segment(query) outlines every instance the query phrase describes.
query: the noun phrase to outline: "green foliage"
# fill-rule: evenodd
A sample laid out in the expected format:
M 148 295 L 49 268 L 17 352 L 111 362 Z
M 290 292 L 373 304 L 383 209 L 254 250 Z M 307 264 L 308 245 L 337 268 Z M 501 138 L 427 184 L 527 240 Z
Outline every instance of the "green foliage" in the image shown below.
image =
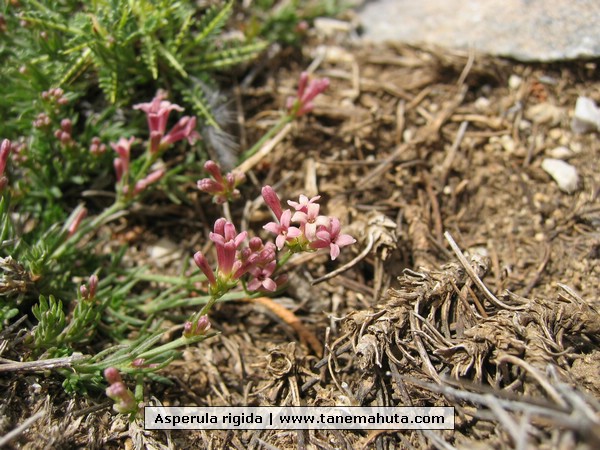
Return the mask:
M 6 130 L 0 129 L 0 134 L 14 139 L 14 135 L 25 131 L 25 122 L 34 121 L 36 109 L 31 103 L 44 90 L 54 87 L 61 87 L 67 92 L 88 93 L 99 86 L 105 98 L 95 98 L 101 108 L 106 104 L 129 104 L 139 96 L 139 86 L 145 86 L 151 95 L 160 87 L 187 80 L 192 73 L 197 77 L 214 70 L 227 68 L 252 59 L 265 47 L 265 42 L 247 42 L 243 39 L 223 39 L 221 33 L 233 10 L 233 0 L 209 7 L 206 11 L 199 10 L 196 2 L 188 0 L 173 1 L 159 0 L 111 0 L 77 1 L 57 0 L 42 3 L 35 0 L 23 0 L 19 6 L 5 6 L 8 32 L 0 36 L 0 53 L 9 61 L 0 70 L 0 95 L 8 94 L 6 107 L 2 112 L 4 117 L 17 119 L 5 124 Z M 210 117 L 210 108 L 205 104 L 202 112 Z M 176 98 L 180 98 L 182 93 L 174 93 Z
M 233 11 L 234 1 L 230 0 L 202 9 L 192 0 L 92 0 L 84 1 L 62 0 L 23 0 L 19 2 L 6 2 L 0 9 L 5 21 L 5 32 L 0 31 L 0 56 L 4 62 L 0 67 L 0 114 L 0 138 L 9 138 L 14 144 L 14 167 L 19 183 L 15 196 L 21 210 L 37 219 L 36 229 L 45 230 L 53 223 L 64 220 L 82 187 L 94 182 L 93 189 L 106 189 L 112 178 L 112 153 L 109 144 L 124 136 L 143 136 L 147 131 L 143 114 L 124 113 L 122 108 L 152 98 L 160 88 L 171 87 L 170 97 L 179 102 L 193 99 L 184 107 L 209 126 L 220 129 L 219 122 L 205 96 L 198 93 L 196 79 L 203 79 L 206 86 L 214 86 L 213 73 L 253 59 L 267 43 L 238 34 L 235 39 L 226 36 L 224 30 Z M 103 154 L 90 154 L 90 148 L 95 138 L 109 149 Z M 69 133 L 61 140 L 62 122 L 70 121 Z M 51 94 L 58 88 L 62 90 L 60 95 Z
M 34 345 L 36 349 L 47 349 L 55 347 L 61 344 L 60 336 L 66 324 L 66 318 L 63 309 L 63 305 L 61 301 L 56 299 L 52 296 L 46 297 L 42 295 L 39 299 L 39 303 L 32 308 L 32 311 L 39 324 L 34 328 L 33 333 Z
M 0 331 L 2 331 L 3 327 L 14 317 L 18 315 L 18 309 L 10 306 L 11 305 L 4 305 L 0 304 Z

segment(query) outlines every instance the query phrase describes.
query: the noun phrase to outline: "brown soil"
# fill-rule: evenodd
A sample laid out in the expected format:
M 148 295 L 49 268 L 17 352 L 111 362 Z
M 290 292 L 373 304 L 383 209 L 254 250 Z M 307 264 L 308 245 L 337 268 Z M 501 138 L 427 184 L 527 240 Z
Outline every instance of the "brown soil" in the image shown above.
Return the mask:
M 19 448 L 378 448 L 600 448 L 600 160 L 598 135 L 573 135 L 569 120 L 579 94 L 600 100 L 593 62 L 530 66 L 485 57 L 403 46 L 358 47 L 329 45 L 311 47 L 301 64 L 276 62 L 252 88 L 240 89 L 241 117 L 245 117 L 242 141 L 252 142 L 275 121 L 287 95 L 293 94 L 300 71 L 312 62 L 316 75 L 331 78 L 331 88 L 318 99 L 315 111 L 292 126 L 275 148 L 251 169 L 258 183 L 244 192 L 257 197 L 260 184 L 274 184 L 282 198 L 321 194 L 324 211 L 339 218 L 359 241 L 333 264 L 322 253 L 292 264 L 287 295 L 272 301 L 293 313 L 284 317 L 271 302 L 234 302 L 217 305 L 210 318 L 221 335 L 189 350 L 161 374 L 173 380 L 174 386 L 153 385 L 147 401 L 171 405 L 355 405 L 456 406 L 455 431 L 334 432 L 314 431 L 180 431 L 168 433 L 144 431 L 142 421 L 131 424 L 113 414 L 107 402 L 66 397 L 52 373 L 1 378 L 0 430 L 7 432 L 43 408 L 44 414 L 11 443 Z M 574 194 L 563 193 L 540 166 L 543 158 L 560 145 L 574 151 L 569 162 L 579 171 L 580 187 Z M 256 230 L 267 215 L 259 202 L 234 206 L 233 215 Z M 366 256 L 338 276 L 314 285 L 310 282 L 351 261 L 362 251 Z M 199 217 L 182 212 L 182 230 Z M 207 206 L 203 214 L 210 218 L 217 213 Z

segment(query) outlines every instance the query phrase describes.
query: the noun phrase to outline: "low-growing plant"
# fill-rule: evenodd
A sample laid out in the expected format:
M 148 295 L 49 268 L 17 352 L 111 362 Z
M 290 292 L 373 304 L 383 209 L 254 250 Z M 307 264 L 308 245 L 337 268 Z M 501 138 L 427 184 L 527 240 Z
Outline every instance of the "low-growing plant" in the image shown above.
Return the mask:
M 320 214 L 319 196 L 287 202 L 290 208 L 284 209 L 278 196 L 270 186 L 262 187 L 262 197 L 275 218 L 263 227 L 275 237 L 271 243 L 246 230 L 239 233 L 229 217 L 228 204 L 240 196 L 239 185 L 244 182 L 244 174 L 236 170 L 223 174 L 218 163 L 209 160 L 203 165 L 210 176 L 196 182 L 200 191 L 210 194 L 215 203 L 222 204 L 225 217 L 216 220 L 209 237 L 215 246 L 216 264 L 214 269 L 210 255 L 198 251 L 192 257 L 200 272 L 188 272 L 183 276 L 168 276 L 149 273 L 146 268 L 128 268 L 121 263 L 127 247 L 116 253 L 107 254 L 101 251 L 101 230 L 180 168 L 164 165 L 164 157 L 178 142 L 192 144 L 199 139 L 196 116 L 181 116 L 184 108 L 169 101 L 161 90 L 151 101 L 133 105 L 133 111 L 146 116 L 147 130 L 142 136 L 122 135 L 107 145 L 96 139 L 88 150 L 91 158 L 98 157 L 115 172 L 114 201 L 92 214 L 82 201 L 64 221 L 43 214 L 29 198 L 27 172 L 21 168 L 23 161 L 17 144 L 4 139 L 0 151 L 0 331 L 17 317 L 29 315 L 31 324 L 21 345 L 28 367 L 55 368 L 64 377 L 63 387 L 70 392 L 86 392 L 104 387 L 107 381 L 106 395 L 114 401 L 116 411 L 135 417 L 144 396 L 144 387 L 149 379 L 168 381 L 157 373 L 179 355 L 182 347 L 195 344 L 214 335 L 208 315 L 215 302 L 268 295 L 285 289 L 286 279 L 281 270 L 292 254 L 327 249 L 332 260 L 337 258 L 341 248 L 356 242 L 351 236 L 342 233 L 339 219 Z M 326 89 L 329 83 L 327 79 L 312 79 L 304 72 L 300 78 L 297 95 L 289 99 L 279 122 L 243 156 L 252 156 L 268 137 L 296 118 L 311 111 L 314 98 Z M 53 137 L 67 150 L 78 145 L 69 122 L 64 121 Z M 182 335 L 165 343 L 163 319 L 167 315 L 176 323 Z M 57 109 L 64 92 L 55 90 L 48 94 Z M 140 283 L 160 282 L 167 288 L 157 289 L 142 288 Z M 134 379 L 135 388 L 130 391 L 123 376 Z M 169 118 L 175 113 L 181 115 L 170 128 Z M 45 117 L 39 117 L 40 125 L 45 126 Z M 27 156 L 34 159 L 40 156 L 33 152 Z

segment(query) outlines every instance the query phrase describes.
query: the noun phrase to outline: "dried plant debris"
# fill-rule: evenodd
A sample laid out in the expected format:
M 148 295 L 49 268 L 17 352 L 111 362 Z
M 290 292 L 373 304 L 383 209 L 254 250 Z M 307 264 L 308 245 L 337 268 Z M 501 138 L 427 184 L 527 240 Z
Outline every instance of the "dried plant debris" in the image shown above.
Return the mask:
M 557 426 L 574 440 L 576 436 L 593 448 L 600 443 L 600 410 L 598 385 L 588 382 L 582 387 L 580 370 L 593 371 L 598 365 L 592 361 L 600 339 L 600 311 L 564 285 L 554 299 L 525 299 L 506 292 L 500 304 L 491 304 L 474 284 L 460 263 L 450 263 L 437 270 L 405 271 L 396 289 L 391 289 L 383 302 L 371 310 L 350 313 L 343 321 L 342 330 L 348 338 L 337 343 L 343 348 L 348 340 L 353 345 L 347 351 L 356 353 L 356 364 L 362 373 L 382 377 L 381 382 L 391 374 L 394 382 L 390 385 L 396 401 L 389 404 L 434 405 L 443 404 L 456 407 L 465 426 L 472 417 L 488 423 L 474 423 L 459 432 L 472 437 L 482 432 L 469 427 L 486 429 L 491 423 L 507 446 L 521 447 L 551 440 Z M 471 260 L 472 269 L 481 277 L 488 269 L 479 257 Z M 464 437 L 454 436 L 458 448 L 468 440 Z

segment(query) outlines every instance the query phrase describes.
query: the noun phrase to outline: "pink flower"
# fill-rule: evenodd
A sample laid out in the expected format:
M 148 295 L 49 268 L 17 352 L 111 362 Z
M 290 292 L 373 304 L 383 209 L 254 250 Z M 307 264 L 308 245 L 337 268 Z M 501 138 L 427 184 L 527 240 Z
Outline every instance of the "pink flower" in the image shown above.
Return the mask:
M 220 218 L 215 222 L 214 231 L 209 234 L 209 238 L 214 242 L 217 251 L 217 255 L 219 272 L 225 276 L 230 276 L 231 274 L 238 275 L 240 269 L 239 264 L 234 268 L 236 257 L 236 252 L 238 248 L 246 238 L 247 232 L 245 231 L 238 234 L 233 223 L 227 222 L 225 218 Z M 243 275 L 242 272 L 239 276 Z
M 278 196 L 271 186 L 268 185 L 263 187 L 261 191 L 263 198 L 265 202 L 272 211 L 277 219 L 279 221 L 283 212 L 280 200 Z
M 273 292 L 277 289 L 277 283 L 270 277 L 274 272 L 276 268 L 276 262 L 272 260 L 272 262 L 263 267 L 255 267 L 250 270 L 250 273 L 254 276 L 249 282 L 247 286 L 249 291 L 265 290 Z
M 7 162 L 11 152 L 12 145 L 10 140 L 4 139 L 0 146 L 0 191 L 8 184 L 8 178 L 4 175 L 6 168 Z
M 322 227 L 317 231 L 316 236 L 317 240 L 311 243 L 311 248 L 325 248 L 329 247 L 331 260 L 334 260 L 340 255 L 340 248 L 349 245 L 353 244 L 357 241 L 352 236 L 345 234 L 340 234 L 341 226 L 339 220 L 336 218 L 331 218 L 329 227 Z
M 88 212 L 86 208 L 80 205 L 72 215 L 72 218 L 67 228 L 68 234 L 69 237 L 73 235 L 77 230 L 83 220 L 87 215 Z
M 308 80 L 309 76 L 307 72 L 302 72 L 300 76 L 296 97 L 290 97 L 287 99 L 286 106 L 290 113 L 297 117 L 298 117 L 311 111 L 314 107 L 313 99 L 318 95 L 326 90 L 330 83 L 328 78 Z
M 194 144 L 200 137 L 199 133 L 195 130 L 197 121 L 196 117 L 184 116 L 178 122 L 161 141 L 161 147 L 170 145 L 183 139 L 187 139 L 190 145 Z
M 292 217 L 291 220 L 295 222 L 299 222 L 306 238 L 309 241 L 315 241 L 317 229 L 320 226 L 328 227 L 330 223 L 330 219 L 325 216 L 319 215 L 320 206 L 315 203 L 307 204 L 307 212 L 300 211 L 296 211 Z
M 290 210 L 286 209 L 280 216 L 279 223 L 275 222 L 271 222 L 263 226 L 264 229 L 276 235 L 277 235 L 276 241 L 276 245 L 279 251 L 284 247 L 286 241 L 299 237 L 301 233 L 300 229 L 296 227 L 290 227 L 290 223 L 292 214 Z
M 211 286 L 216 286 L 216 279 L 214 275 L 213 271 L 208 262 L 204 256 L 201 252 L 196 252 L 193 257 L 194 261 L 204 274 L 207 278 L 208 281 Z
M 182 112 L 184 108 L 163 99 L 166 97 L 164 93 L 159 92 L 151 102 L 134 105 L 133 109 L 141 110 L 145 112 L 147 116 L 148 125 L 150 132 L 159 132 L 163 136 L 165 132 L 169 115 L 172 110 L 176 110 Z
M 143 179 L 138 181 L 135 185 L 133 194 L 134 196 L 140 193 L 146 189 L 150 185 L 160 180 L 166 173 L 165 169 L 159 169 L 152 172 Z
M 135 136 L 128 139 L 121 137 L 117 143 L 111 143 L 111 147 L 116 151 L 119 157 L 120 162 L 119 164 L 115 158 L 114 164 L 117 177 L 117 181 L 119 181 L 123 175 L 129 171 L 130 153 L 131 146 L 135 140 Z
M 195 143 L 200 137 L 199 133 L 195 130 L 197 121 L 196 117 L 185 116 L 180 119 L 174 127 L 165 135 L 169 116 L 171 111 L 176 110 L 180 112 L 185 111 L 182 107 L 165 100 L 166 96 L 163 92 L 159 92 L 151 102 L 134 105 L 134 109 L 138 109 L 146 112 L 150 136 L 150 153 L 156 153 L 174 143 L 186 138 L 190 144 Z
M 317 202 L 322 196 L 315 196 L 309 199 L 306 195 L 301 194 L 299 198 L 299 202 L 296 202 L 289 200 L 286 202 L 291 206 L 297 211 L 301 211 L 306 213 L 308 210 L 308 206 Z

